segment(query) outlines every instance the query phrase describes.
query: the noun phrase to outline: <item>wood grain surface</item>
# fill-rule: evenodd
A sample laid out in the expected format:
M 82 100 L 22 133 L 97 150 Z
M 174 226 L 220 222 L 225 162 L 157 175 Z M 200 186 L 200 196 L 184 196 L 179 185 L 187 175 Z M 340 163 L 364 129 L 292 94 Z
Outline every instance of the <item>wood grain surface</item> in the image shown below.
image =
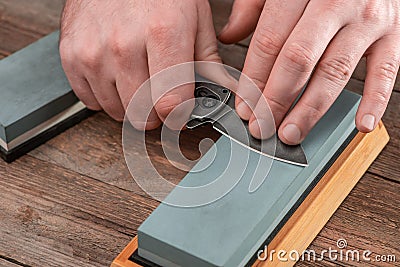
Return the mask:
M 108 266 L 136 233 L 138 227 L 158 204 L 143 192 L 135 183 L 125 165 L 121 142 L 121 124 L 113 121 L 106 115 L 100 112 L 33 151 L 13 164 L 0 163 L 0 266 Z M 368 249 L 377 254 L 395 254 L 400 265 L 400 115 L 400 93 L 397 87 L 383 120 L 391 137 L 388 145 L 311 245 L 310 248 L 319 252 L 335 245 L 337 239 L 346 238 L 349 248 Z M 58 28 L 63 0 L 0 0 L 0 58 L 7 56 Z M 166 175 L 177 181 L 185 174 L 166 164 L 160 149 L 159 130 L 147 133 L 149 150 L 152 161 Z M 194 133 L 184 133 L 182 140 L 182 149 L 188 157 L 195 158 L 199 156 L 196 145 L 200 139 L 211 134 L 214 140 L 219 137 L 207 127 Z M 247 40 L 236 45 L 221 46 L 221 53 L 227 63 L 240 68 L 245 57 Z M 231 0 L 218 1 L 212 0 L 217 29 L 221 27 L 228 16 Z M 297 266 L 366 266 L 365 262 L 324 262 L 299 262 Z M 349 86 L 355 92 L 362 92 L 363 70 L 361 64 Z M 374 262 L 367 265 L 390 266 Z

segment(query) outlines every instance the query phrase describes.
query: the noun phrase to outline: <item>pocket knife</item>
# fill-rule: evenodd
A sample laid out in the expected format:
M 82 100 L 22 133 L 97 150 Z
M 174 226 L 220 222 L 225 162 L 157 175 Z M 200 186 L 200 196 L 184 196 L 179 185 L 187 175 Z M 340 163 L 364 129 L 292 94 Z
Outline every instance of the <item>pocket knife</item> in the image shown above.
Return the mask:
M 189 129 L 193 129 L 207 123 L 211 123 L 214 129 L 238 143 L 260 154 L 283 162 L 305 167 L 308 166 L 307 158 L 301 145 L 288 145 L 279 140 L 276 134 L 269 139 L 261 140 L 252 137 L 249 131 L 248 122 L 241 120 L 235 110 L 235 96 L 230 90 L 222 86 L 209 82 L 196 82 L 195 89 L 195 106 L 186 127 Z

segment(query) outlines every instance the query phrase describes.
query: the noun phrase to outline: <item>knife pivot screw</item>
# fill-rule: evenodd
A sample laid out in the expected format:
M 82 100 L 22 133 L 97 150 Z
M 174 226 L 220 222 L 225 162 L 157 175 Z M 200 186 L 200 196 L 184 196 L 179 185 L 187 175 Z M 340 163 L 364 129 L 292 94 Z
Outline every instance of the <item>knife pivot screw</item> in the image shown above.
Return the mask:
M 216 106 L 218 102 L 218 100 L 210 97 L 204 97 L 202 101 L 203 106 L 207 108 L 212 108 Z

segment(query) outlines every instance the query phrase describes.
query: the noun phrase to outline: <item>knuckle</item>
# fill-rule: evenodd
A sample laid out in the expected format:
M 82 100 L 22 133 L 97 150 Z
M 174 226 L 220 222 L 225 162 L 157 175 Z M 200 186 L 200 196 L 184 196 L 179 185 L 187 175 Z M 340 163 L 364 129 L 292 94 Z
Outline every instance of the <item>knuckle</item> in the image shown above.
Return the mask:
M 203 61 L 219 62 L 220 60 L 217 44 L 213 45 L 211 45 L 206 47 L 206 48 L 196 55 L 196 59 Z
M 59 52 L 62 64 L 64 65 L 62 66 L 69 66 L 73 64 L 75 56 L 71 48 L 70 42 L 66 39 L 61 39 L 59 45 Z
M 321 18 L 325 17 L 338 18 L 342 17 L 342 18 L 346 16 L 346 9 L 349 5 L 348 1 L 344 0 L 331 0 L 327 1 L 319 1 L 323 4 L 323 8 L 320 13 L 320 14 L 315 18 L 320 20 Z M 320 23 L 317 20 L 316 23 Z
M 282 36 L 281 36 L 270 28 L 264 26 L 260 26 L 257 30 L 256 35 L 255 33 L 254 43 L 253 43 L 256 53 L 259 53 L 259 57 L 260 56 L 270 55 L 276 57 L 279 53 L 284 42 Z
M 273 110 L 275 114 L 278 114 L 283 116 L 287 113 L 289 106 L 288 108 L 286 104 L 287 102 L 282 101 L 282 100 L 275 97 L 269 96 L 266 97 L 269 107 L 270 105 L 271 110 Z
M 373 106 L 377 108 L 381 108 L 384 109 L 389 101 L 390 96 L 391 94 L 391 90 L 384 90 L 380 89 L 382 90 L 375 90 L 371 92 L 365 92 L 364 97 L 371 102 L 373 102 Z
M 111 39 L 109 45 L 111 52 L 115 57 L 120 58 L 125 58 L 129 57 L 130 54 L 133 49 L 133 42 L 129 39 L 125 37 L 121 37 L 117 35 L 114 35 Z
M 91 48 L 90 46 L 86 46 L 82 45 L 83 46 L 78 47 L 76 51 L 80 58 L 80 60 L 84 66 L 90 69 L 97 69 L 100 64 L 100 60 L 101 56 L 100 50 L 96 48 Z
M 262 92 L 262 90 L 264 90 L 267 81 L 255 76 L 254 77 L 250 77 L 251 79 L 257 87 L 258 91 L 257 91 L 254 89 L 251 90 L 255 93 L 251 93 L 253 94 Z
M 328 110 L 333 103 L 334 103 L 341 91 L 336 89 L 338 88 L 332 89 L 333 88 L 324 90 L 322 94 L 318 94 L 316 97 L 310 98 L 304 98 L 303 100 L 299 101 L 300 109 L 300 110 L 304 110 L 304 111 L 307 115 L 309 117 L 314 120 L 319 120 Z
M 386 8 L 382 8 L 382 1 L 373 0 L 369 0 L 365 5 L 365 6 L 362 11 L 362 17 L 364 21 L 371 23 L 377 23 L 382 21 L 385 17 L 383 13 L 385 9 Z
M 347 56 L 340 56 L 321 61 L 319 67 L 320 75 L 327 80 L 332 82 L 336 84 L 342 84 L 346 82 L 350 79 L 352 71 L 352 59 Z
M 330 0 L 325 2 L 326 4 L 326 9 L 327 11 L 336 12 L 346 4 L 346 1 L 342 0 Z
M 176 32 L 175 31 L 175 25 L 178 23 L 175 23 L 175 19 L 164 19 L 160 18 L 158 19 L 154 19 L 149 23 L 148 32 L 148 36 L 154 40 L 156 41 L 163 42 L 166 40 L 171 40 L 174 36 Z
M 176 19 L 170 19 L 166 21 L 162 21 L 158 20 L 155 22 L 151 22 L 149 28 L 147 35 L 150 41 L 150 44 L 157 50 L 163 52 L 166 57 L 172 56 L 180 53 L 182 47 L 186 47 L 191 40 L 183 37 L 185 31 L 178 30 Z M 179 40 L 179 42 L 176 41 Z
M 398 62 L 394 60 L 388 60 L 384 62 L 377 66 L 375 76 L 380 80 L 392 82 L 395 80 L 398 72 L 399 66 L 399 62 Z
M 309 49 L 307 45 L 299 43 L 292 43 L 287 49 L 283 55 L 284 58 L 287 63 L 284 67 L 285 67 L 287 71 L 299 73 L 308 73 L 312 72 L 316 58 L 313 52 Z
M 302 105 L 302 108 L 309 118 L 313 119 L 317 119 L 323 116 L 325 112 L 325 106 L 323 101 L 318 102 L 314 103 L 310 103 L 309 101 L 303 101 L 301 105 Z

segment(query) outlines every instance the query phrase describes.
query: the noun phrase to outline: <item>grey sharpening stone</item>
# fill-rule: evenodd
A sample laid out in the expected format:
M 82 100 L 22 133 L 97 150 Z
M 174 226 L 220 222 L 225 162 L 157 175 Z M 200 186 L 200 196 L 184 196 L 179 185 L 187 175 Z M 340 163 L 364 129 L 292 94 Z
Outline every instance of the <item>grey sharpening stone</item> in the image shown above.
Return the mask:
M 90 114 L 74 94 L 65 75 L 62 67 L 58 48 L 59 32 L 55 32 L 0 61 L 0 129 L 1 155 L 5 160 L 10 161 L 40 144 L 86 117 Z M 40 131 L 39 127 L 49 120 L 58 122 L 44 132 Z M 74 107 L 66 116 L 58 121 L 53 118 L 58 115 Z
M 277 161 L 273 161 L 271 169 L 262 185 L 254 193 L 249 193 L 248 187 L 260 159 L 260 164 L 256 175 L 265 175 L 260 169 L 269 164 L 269 159 L 251 151 L 250 158 L 241 180 L 229 193 L 222 198 L 208 205 L 192 208 L 182 208 L 172 206 L 162 203 L 140 227 L 138 231 L 138 252 L 139 256 L 161 266 L 246 266 L 255 260 L 254 256 L 259 248 L 271 241 L 278 230 L 298 206 L 300 201 L 311 187 L 315 186 L 316 178 L 326 171 L 339 150 L 356 134 L 354 119 L 359 102 L 360 96 L 345 90 L 326 114 L 310 133 L 302 145 L 310 164 L 306 168 Z M 189 172 L 179 185 L 186 186 L 192 186 L 209 183 L 221 174 L 225 176 L 233 176 L 243 172 L 234 166 L 241 166 L 242 155 L 248 153 L 245 148 L 223 136 L 214 145 L 217 150 L 216 156 L 212 164 L 206 169 L 196 172 Z M 203 162 L 209 162 L 212 153 L 207 153 L 194 168 L 200 170 Z M 177 199 L 187 197 L 179 195 L 174 189 L 166 199 Z M 230 168 L 224 173 L 228 160 L 234 161 Z

